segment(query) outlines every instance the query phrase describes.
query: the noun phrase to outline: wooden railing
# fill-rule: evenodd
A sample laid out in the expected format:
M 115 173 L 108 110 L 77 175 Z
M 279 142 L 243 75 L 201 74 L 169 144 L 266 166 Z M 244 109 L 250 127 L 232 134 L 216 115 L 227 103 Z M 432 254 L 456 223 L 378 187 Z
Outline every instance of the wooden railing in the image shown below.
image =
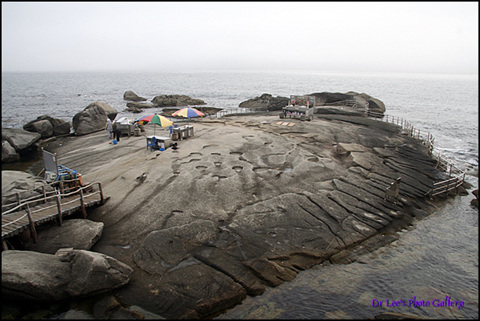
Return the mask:
M 16 200 L 15 202 L 10 202 L 2 205 L 2 212 L 8 208 L 14 207 L 22 203 L 29 202 L 46 203 L 47 197 L 51 195 L 57 195 L 59 192 L 61 196 L 68 192 L 78 189 L 81 184 L 80 179 L 76 179 L 59 181 L 44 185 L 41 186 L 43 196 L 39 195 L 36 195 L 24 198 L 20 197 L 22 193 L 32 193 L 32 190 L 27 191 L 23 191 L 17 192 L 12 194 L 2 195 L 2 200 L 5 198 L 10 198 L 15 196 Z M 46 186 L 51 186 L 53 189 L 48 192 Z
M 100 193 L 100 202 L 104 203 L 104 196 L 100 182 L 94 182 L 87 185 L 75 188 L 75 190 L 65 193 L 66 192 L 61 193 L 57 190 L 47 193 L 42 196 L 41 195 L 22 200 L 20 199 L 16 205 L 7 210 L 3 210 L 4 205 L 2 205 L 2 217 L 25 210 L 26 214 L 14 220 L 14 221 L 3 224 L 2 221 L 2 228 L 19 221 L 27 215 L 31 226 L 34 231 L 34 223 L 31 215 L 36 212 L 39 212 L 49 208 L 57 207 L 57 215 L 61 226 L 62 220 L 62 206 L 78 201 L 80 198 L 81 206 L 84 218 L 86 217 L 85 200 L 86 199 Z M 62 204 L 61 199 L 76 195 L 80 196 L 72 200 Z M 33 210 L 30 208 L 32 208 L 40 203 L 44 203 L 45 205 Z M 94 185 L 98 185 L 98 189 L 96 191 L 93 187 Z M 13 204 L 7 204 L 7 206 L 11 206 Z M 49 196 L 48 194 L 54 194 Z
M 436 152 L 434 144 L 435 140 L 434 136 L 428 132 L 422 132 L 414 127 L 411 123 L 399 117 L 381 114 L 383 117 L 379 117 L 380 113 L 374 113 L 368 110 L 368 108 L 364 112 L 364 117 L 373 118 L 400 126 L 408 135 L 422 141 L 422 142 L 427 148 L 429 155 L 433 156 L 433 158 L 437 160 L 436 168 L 449 174 L 449 179 L 435 183 L 432 189 L 427 192 L 425 196 L 432 199 L 433 197 L 448 193 L 451 191 L 455 190 L 464 183 L 465 176 L 465 172 L 457 168 L 453 163 L 448 161 L 440 152 Z

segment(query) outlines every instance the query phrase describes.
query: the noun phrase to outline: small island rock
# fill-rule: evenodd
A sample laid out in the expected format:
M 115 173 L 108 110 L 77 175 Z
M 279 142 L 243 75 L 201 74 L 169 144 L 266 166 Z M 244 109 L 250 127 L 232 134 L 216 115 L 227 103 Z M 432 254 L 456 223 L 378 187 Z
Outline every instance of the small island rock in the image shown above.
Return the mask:
M 157 107 L 165 107 L 186 106 L 199 105 L 203 105 L 207 104 L 202 100 L 200 99 L 195 99 L 185 95 L 159 95 L 161 96 L 157 96 L 152 99 L 152 103 Z
M 145 101 L 148 99 L 139 96 L 134 92 L 129 90 L 125 92 L 123 98 L 124 100 L 133 101 Z
M 290 99 L 286 97 L 279 97 L 281 96 L 274 97 L 270 94 L 265 93 L 260 96 L 255 98 L 250 99 L 239 104 L 239 107 L 244 108 L 248 108 L 253 109 L 270 111 L 279 110 L 288 105 Z

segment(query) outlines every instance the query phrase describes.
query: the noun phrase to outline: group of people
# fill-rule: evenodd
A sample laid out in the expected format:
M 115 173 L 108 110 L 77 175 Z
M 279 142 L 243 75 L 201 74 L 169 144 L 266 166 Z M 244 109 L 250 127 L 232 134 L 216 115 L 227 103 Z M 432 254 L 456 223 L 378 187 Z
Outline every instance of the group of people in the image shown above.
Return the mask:
M 121 132 L 117 127 L 117 123 L 112 123 L 112 121 L 107 117 L 106 131 L 107 130 L 109 134 L 109 139 L 115 139 L 118 143 L 120 140 Z M 171 147 L 175 150 L 178 149 L 177 143 L 173 143 Z M 135 125 L 136 127 L 140 125 L 136 122 Z
M 121 131 L 117 128 L 117 124 L 115 123 L 112 124 L 110 118 L 107 118 L 106 130 L 108 131 L 109 135 L 109 139 L 114 139 L 118 142 L 120 141 Z

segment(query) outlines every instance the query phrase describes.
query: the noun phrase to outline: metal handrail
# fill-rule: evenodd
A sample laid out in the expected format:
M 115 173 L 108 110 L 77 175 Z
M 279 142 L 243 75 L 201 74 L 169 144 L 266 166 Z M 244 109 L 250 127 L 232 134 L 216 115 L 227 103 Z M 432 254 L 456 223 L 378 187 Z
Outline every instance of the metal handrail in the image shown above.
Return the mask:
M 380 120 L 395 124 L 399 126 L 414 138 L 421 140 L 424 145 L 428 148 L 429 155 L 433 155 L 437 160 L 436 168 L 444 172 L 448 171 L 449 179 L 432 184 L 435 186 L 424 195 L 427 197 L 433 198 L 435 196 L 452 191 L 460 186 L 464 183 L 465 175 L 465 171 L 461 170 L 452 163 L 443 158 L 440 152 L 434 153 L 435 145 L 435 138 L 431 133 L 427 132 L 426 135 L 416 128 L 410 123 L 402 118 L 388 115 L 383 115 Z M 372 112 L 367 109 L 364 114 L 364 117 L 371 117 Z
M 239 107 L 237 108 L 224 109 L 217 112 L 216 114 L 212 115 L 212 117 L 217 118 L 223 117 L 223 116 L 231 114 L 240 114 L 251 113 L 255 113 L 255 111 L 248 108 Z

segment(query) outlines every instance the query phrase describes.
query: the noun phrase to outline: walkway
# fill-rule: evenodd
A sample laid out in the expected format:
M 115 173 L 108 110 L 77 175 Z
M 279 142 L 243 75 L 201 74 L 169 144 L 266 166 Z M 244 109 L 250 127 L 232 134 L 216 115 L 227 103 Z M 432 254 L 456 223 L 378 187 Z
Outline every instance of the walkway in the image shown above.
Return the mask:
M 66 192 L 62 185 L 63 194 L 58 191 L 51 192 L 49 197 L 46 192 L 43 196 L 22 200 L 20 198 L 16 204 L 10 204 L 11 209 L 3 210 L 3 207 L 7 207 L 10 205 L 2 205 L 2 247 L 6 250 L 5 240 L 21 233 L 29 227 L 34 243 L 37 243 L 37 238 L 35 226 L 51 221 L 56 220 L 61 225 L 64 217 L 68 216 L 81 210 L 85 219 L 86 217 L 86 208 L 103 205 L 104 199 L 101 184 L 97 182 L 80 187 L 73 188 L 72 191 Z

